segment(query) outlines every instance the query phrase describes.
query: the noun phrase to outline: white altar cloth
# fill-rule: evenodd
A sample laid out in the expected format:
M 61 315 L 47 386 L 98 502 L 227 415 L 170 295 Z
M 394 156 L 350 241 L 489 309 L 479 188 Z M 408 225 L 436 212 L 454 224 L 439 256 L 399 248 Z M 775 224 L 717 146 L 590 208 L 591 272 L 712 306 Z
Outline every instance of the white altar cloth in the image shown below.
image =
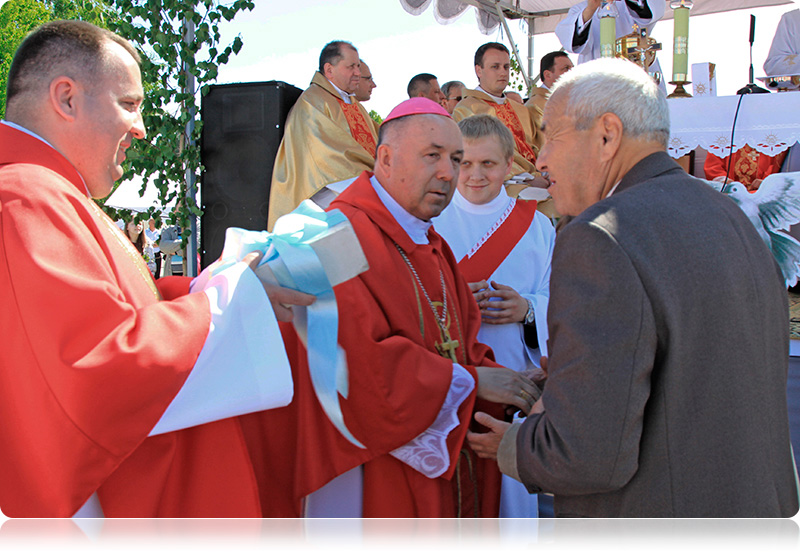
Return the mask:
M 671 130 L 668 151 L 673 158 L 679 158 L 699 146 L 719 157 L 727 157 L 731 149 L 731 130 L 739 96 L 723 96 L 719 97 L 678 98 L 667 99 L 670 110 Z M 733 150 L 739 150 L 745 143 L 762 153 L 772 156 L 784 151 L 800 140 L 800 92 L 783 92 L 779 93 L 744 95 L 736 122 Z

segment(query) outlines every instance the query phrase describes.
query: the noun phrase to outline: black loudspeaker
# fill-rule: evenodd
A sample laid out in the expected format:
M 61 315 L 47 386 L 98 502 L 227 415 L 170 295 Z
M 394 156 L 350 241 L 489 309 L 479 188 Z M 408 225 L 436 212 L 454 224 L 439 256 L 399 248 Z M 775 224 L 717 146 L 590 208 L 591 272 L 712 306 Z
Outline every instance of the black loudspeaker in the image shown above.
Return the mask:
M 200 184 L 203 214 L 201 218 L 201 266 L 206 267 L 220 256 L 224 245 L 225 230 L 229 227 L 239 227 L 252 230 L 265 230 L 267 226 L 268 206 L 273 165 L 283 135 L 287 115 L 303 90 L 283 82 L 270 81 L 266 82 L 213 85 L 203 99 L 201 108 L 203 123 L 201 143 L 201 161 L 204 167 Z

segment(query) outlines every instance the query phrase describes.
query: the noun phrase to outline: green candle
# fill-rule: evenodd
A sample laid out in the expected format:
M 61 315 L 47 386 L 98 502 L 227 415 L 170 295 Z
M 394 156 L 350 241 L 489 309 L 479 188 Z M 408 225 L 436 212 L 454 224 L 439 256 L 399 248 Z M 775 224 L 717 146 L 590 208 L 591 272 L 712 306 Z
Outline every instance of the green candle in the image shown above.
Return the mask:
M 689 7 L 682 5 L 674 9 L 674 40 L 673 63 L 673 82 L 684 82 L 688 81 L 688 46 L 689 24 Z
M 600 19 L 600 46 L 601 57 L 614 57 L 614 53 L 616 38 L 616 18 L 608 16 Z

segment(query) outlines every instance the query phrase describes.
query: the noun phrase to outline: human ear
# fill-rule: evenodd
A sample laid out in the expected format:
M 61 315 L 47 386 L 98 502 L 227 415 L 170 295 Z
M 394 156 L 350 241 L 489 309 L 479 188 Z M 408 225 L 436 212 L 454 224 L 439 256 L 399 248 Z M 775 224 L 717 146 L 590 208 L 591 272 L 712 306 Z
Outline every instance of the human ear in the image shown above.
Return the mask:
M 606 113 L 599 117 L 598 125 L 602 138 L 601 156 L 604 161 L 608 160 L 614 157 L 620 146 L 623 135 L 623 124 L 617 115 L 612 113 Z
M 77 97 L 79 90 L 77 83 L 67 76 L 59 76 L 52 80 L 49 87 L 49 99 L 52 106 L 57 115 L 69 122 L 74 121 L 77 115 Z
M 380 167 L 384 175 L 389 175 L 391 171 L 392 161 L 392 151 L 390 146 L 386 144 L 382 144 L 377 147 L 375 166 Z

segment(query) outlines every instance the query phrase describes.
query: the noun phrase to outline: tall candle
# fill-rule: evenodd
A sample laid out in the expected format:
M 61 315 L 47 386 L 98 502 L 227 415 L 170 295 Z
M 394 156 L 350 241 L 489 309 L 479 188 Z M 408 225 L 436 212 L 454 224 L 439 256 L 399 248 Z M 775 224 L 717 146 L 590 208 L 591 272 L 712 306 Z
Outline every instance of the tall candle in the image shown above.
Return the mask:
M 681 1 L 673 1 L 671 4 L 674 10 L 674 39 L 673 62 L 673 82 L 688 82 L 688 47 L 689 25 L 689 14 L 692 2 Z
M 610 16 L 600 18 L 600 47 L 601 57 L 609 57 L 613 58 L 615 54 L 616 30 L 616 18 L 611 16 Z

